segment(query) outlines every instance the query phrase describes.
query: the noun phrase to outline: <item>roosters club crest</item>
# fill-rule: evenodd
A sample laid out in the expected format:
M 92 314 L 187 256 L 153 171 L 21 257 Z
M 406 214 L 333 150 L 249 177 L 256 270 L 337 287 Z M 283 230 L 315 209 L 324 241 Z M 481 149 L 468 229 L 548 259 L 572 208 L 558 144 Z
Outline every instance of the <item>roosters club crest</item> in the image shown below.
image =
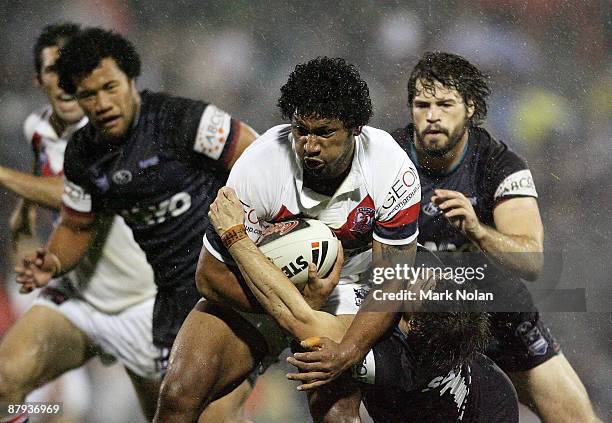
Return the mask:
M 363 233 L 367 233 L 371 231 L 373 225 L 375 212 L 374 208 L 366 207 L 358 207 L 350 230 L 353 232 Z

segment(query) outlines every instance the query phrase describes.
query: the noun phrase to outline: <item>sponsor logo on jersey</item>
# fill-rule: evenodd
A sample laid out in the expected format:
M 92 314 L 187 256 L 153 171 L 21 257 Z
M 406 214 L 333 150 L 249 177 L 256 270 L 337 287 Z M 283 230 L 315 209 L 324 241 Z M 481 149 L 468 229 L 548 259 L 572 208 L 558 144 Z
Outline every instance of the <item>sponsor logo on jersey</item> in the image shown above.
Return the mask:
M 91 212 L 92 208 L 92 200 L 90 195 L 86 193 L 83 188 L 65 179 L 64 187 L 64 191 L 62 196 L 62 200 L 65 205 L 74 210 L 80 212 L 87 213 Z
M 154 166 L 158 164 L 159 164 L 159 158 L 157 155 L 147 159 L 141 160 L 138 163 L 140 168 L 143 169 Z
M 191 198 L 189 194 L 185 192 L 181 192 L 174 195 L 170 198 L 163 201 L 158 204 L 152 204 L 142 208 L 138 207 L 134 207 L 128 210 L 122 210 L 120 214 L 127 220 L 145 224 L 150 226 L 163 223 L 168 219 L 172 217 L 176 217 L 186 212 L 191 206 Z
M 535 186 L 530 170 L 526 169 L 514 173 L 505 178 L 496 190 L 494 197 L 496 199 L 508 196 L 525 196 L 538 197 Z
M 124 185 L 130 183 L 132 180 L 132 173 L 128 170 L 123 169 L 115 172 L 112 177 L 113 182 L 118 185 Z
M 400 209 L 410 201 L 417 193 L 420 194 L 420 186 L 416 172 L 411 169 L 407 169 L 392 185 L 391 188 L 388 192 L 382 207 L 384 210 L 393 209 L 389 212 L 392 213 Z
M 425 388 L 420 392 L 426 392 L 435 389 L 440 388 L 440 396 L 444 395 L 447 392 L 453 396 L 454 402 L 460 414 L 459 420 L 461 420 L 467 404 L 465 400 L 468 396 L 470 392 L 469 382 L 466 382 L 466 378 L 462 373 L 460 369 L 457 372 L 453 371 L 449 372 L 445 377 L 440 376 L 435 378 L 430 381 L 426 388 Z M 471 380 L 469 373 L 467 376 L 467 381 Z M 468 372 L 470 371 L 469 366 L 467 366 Z
M 423 205 L 422 210 L 423 213 L 429 216 L 435 216 L 441 213 L 441 211 L 436 204 L 430 201 L 430 202 Z
M 372 207 L 358 207 L 354 216 L 352 224 L 350 231 L 359 233 L 364 234 L 371 232 L 374 221 L 375 211 Z
M 205 108 L 198 128 L 194 145 L 194 151 L 201 153 L 213 159 L 217 160 L 221 155 L 231 128 L 231 117 L 226 112 L 211 104 Z

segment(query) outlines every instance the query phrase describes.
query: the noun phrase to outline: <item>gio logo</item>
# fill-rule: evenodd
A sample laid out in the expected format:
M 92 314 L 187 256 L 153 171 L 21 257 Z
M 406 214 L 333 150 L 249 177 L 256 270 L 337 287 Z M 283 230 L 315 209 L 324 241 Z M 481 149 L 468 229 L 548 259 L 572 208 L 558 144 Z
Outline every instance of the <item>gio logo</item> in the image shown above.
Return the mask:
M 135 207 L 129 210 L 125 210 L 121 211 L 121 215 L 126 219 L 136 221 L 149 225 L 161 224 L 171 217 L 176 217 L 187 211 L 191 206 L 191 198 L 189 194 L 185 192 L 181 192 L 174 195 L 169 199 L 164 200 L 158 204 L 148 205 L 144 208 Z

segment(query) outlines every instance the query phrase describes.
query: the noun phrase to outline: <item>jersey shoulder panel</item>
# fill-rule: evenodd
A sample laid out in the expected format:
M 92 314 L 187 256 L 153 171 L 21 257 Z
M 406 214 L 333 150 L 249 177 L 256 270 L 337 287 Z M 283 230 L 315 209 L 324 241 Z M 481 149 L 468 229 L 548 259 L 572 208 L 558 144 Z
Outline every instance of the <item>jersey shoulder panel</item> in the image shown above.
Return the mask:
M 96 139 L 95 131 L 92 124 L 88 124 L 74 133 L 66 147 L 64 161 L 64 173 L 67 179 L 78 184 L 85 184 L 87 179 L 85 177 L 86 169 L 95 155 L 91 151 Z
M 517 154 L 510 150 L 504 142 L 496 140 L 485 130 L 481 128 L 474 128 L 477 141 L 477 153 L 478 157 L 476 175 L 482 176 L 478 182 L 482 191 L 486 193 L 486 197 L 494 203 L 513 197 L 537 197 L 534 181 L 526 161 Z
M 51 108 L 47 105 L 38 109 L 30 114 L 25 120 L 23 124 L 23 129 L 24 139 L 29 143 L 33 143 L 33 138 L 38 126 L 42 123 L 47 121 L 51 113 Z

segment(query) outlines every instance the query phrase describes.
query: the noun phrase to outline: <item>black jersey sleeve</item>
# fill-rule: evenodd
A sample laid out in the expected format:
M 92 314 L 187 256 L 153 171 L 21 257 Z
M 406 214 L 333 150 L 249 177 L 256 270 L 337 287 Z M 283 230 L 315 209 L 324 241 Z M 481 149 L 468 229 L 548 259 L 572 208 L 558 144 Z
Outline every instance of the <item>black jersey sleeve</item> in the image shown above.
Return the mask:
M 87 176 L 89 174 L 89 170 L 87 166 L 89 155 L 86 149 L 87 143 L 91 143 L 89 125 L 84 128 L 76 132 L 68 143 L 64 155 L 64 190 L 62 196 L 62 202 L 63 208 L 75 213 L 82 214 L 95 213 L 98 202 L 93 199 L 91 186 Z
M 502 142 L 492 140 L 488 144 L 488 151 L 482 153 L 488 158 L 483 163 L 481 187 L 485 193 L 485 197 L 490 204 L 491 210 L 501 202 L 511 198 L 520 197 L 533 197 L 537 198 L 537 193 L 531 172 L 528 167 L 527 163 L 522 158 L 512 151 Z M 480 136 L 489 136 L 484 134 Z
M 175 146 L 178 152 L 197 165 L 223 168 L 231 159 L 240 128 L 240 122 L 221 109 L 214 105 L 195 100 L 180 98 L 169 98 L 168 105 L 170 118 L 166 125 L 176 143 Z

